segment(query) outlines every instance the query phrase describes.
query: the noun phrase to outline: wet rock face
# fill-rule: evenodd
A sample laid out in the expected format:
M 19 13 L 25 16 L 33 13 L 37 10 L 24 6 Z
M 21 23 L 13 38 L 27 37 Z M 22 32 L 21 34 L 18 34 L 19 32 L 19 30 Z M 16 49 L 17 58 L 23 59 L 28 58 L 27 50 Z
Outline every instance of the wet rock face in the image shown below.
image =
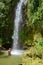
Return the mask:
M 20 34 L 22 34 L 22 30 L 23 32 L 26 26 L 26 19 L 27 13 L 26 15 L 27 9 L 27 3 L 26 6 L 23 2 L 22 9 L 22 21 L 20 23 L 19 29 L 19 43 L 20 47 L 24 48 L 23 47 L 24 39 L 23 40 L 23 35 L 21 35 Z
M 24 4 L 26 7 L 27 3 L 27 0 L 25 0 Z

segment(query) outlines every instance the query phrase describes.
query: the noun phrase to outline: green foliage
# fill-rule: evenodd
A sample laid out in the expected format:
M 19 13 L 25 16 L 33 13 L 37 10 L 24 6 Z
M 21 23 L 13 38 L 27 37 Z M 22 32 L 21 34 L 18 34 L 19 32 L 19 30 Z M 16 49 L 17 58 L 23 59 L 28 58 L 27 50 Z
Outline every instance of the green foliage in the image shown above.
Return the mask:
M 33 13 L 36 11 L 39 5 L 39 0 L 30 0 L 31 5 L 30 6 L 30 11 Z
M 13 0 L 0 0 L 0 39 L 2 39 L 2 45 L 5 44 L 6 45 L 7 44 L 11 44 L 12 43 L 12 39 L 13 29 L 13 9 L 15 6 L 17 2 L 17 0 L 11 1 Z
M 43 59 L 40 58 L 40 57 L 42 53 L 40 52 L 39 54 L 36 48 L 35 47 L 31 47 L 30 49 L 25 51 L 22 58 L 22 64 L 25 65 L 25 64 L 28 65 L 37 65 L 35 64 L 40 65 L 42 65 L 43 63 Z
M 43 58 L 43 47 L 40 45 L 38 45 L 35 47 L 37 51 L 37 57 L 42 58 Z
M 42 39 L 37 43 L 43 47 L 43 39 Z
M 24 53 L 24 57 L 31 57 L 31 58 L 36 56 L 37 52 L 36 48 L 34 47 L 30 47 L 30 49 L 25 51 Z
M 38 44 L 35 46 L 38 52 L 40 53 L 43 49 L 43 47 L 40 45 Z
M 33 25 L 33 29 L 36 31 L 42 30 L 41 29 L 41 28 L 43 25 L 43 7 L 41 6 L 37 8 L 39 9 L 35 12 L 34 13 L 31 17 L 31 24 Z
M 43 0 L 39 1 L 41 0 L 28 0 L 27 9 L 27 17 L 26 26 L 27 28 L 25 30 L 27 33 L 24 35 L 27 36 L 28 39 L 27 39 L 26 38 L 27 43 L 29 42 L 27 40 L 31 40 L 32 42 L 34 39 L 34 34 L 37 32 L 41 33 L 39 32 L 43 30 L 41 30 L 43 27 L 43 5 L 42 7 L 43 3 Z M 42 35 L 43 37 L 43 34 L 41 34 Z
M 43 60 L 42 60 L 38 58 L 35 59 L 31 58 L 24 57 L 22 60 L 22 65 L 42 65 L 43 64 Z
M 5 4 L 2 2 L 0 2 L 0 9 L 2 10 L 4 8 Z
M 42 57 L 43 59 L 43 33 L 42 29 L 43 31 L 43 0 L 28 0 L 27 11 L 27 22 L 26 20 L 27 29 L 24 30 L 29 34 L 24 35 L 27 36 L 27 40 L 26 38 L 25 43 L 29 45 L 29 43 L 31 43 L 35 44 L 34 47 L 30 47 L 29 49 L 25 51 L 22 59 L 23 59 L 23 65 L 42 65 L 43 63 L 40 62 L 39 64 L 39 58 L 41 60 Z M 41 34 L 41 37 L 40 35 L 36 37 L 38 39 L 34 41 L 34 34 L 38 35 L 36 34 L 39 33 Z M 39 32 L 42 31 L 42 32 L 42 34 Z M 37 40 L 38 40 L 38 41 L 37 42 Z M 33 42 L 30 42 L 31 41 Z M 36 59 L 37 59 L 37 60 L 36 61 Z

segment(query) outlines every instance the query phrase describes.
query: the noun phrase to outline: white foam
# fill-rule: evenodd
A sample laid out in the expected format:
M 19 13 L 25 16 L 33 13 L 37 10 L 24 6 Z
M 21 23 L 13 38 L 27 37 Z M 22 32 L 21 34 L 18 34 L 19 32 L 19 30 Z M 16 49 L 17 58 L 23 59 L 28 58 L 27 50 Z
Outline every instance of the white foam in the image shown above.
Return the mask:
M 22 50 L 12 50 L 11 53 L 11 55 L 22 55 L 24 51 Z

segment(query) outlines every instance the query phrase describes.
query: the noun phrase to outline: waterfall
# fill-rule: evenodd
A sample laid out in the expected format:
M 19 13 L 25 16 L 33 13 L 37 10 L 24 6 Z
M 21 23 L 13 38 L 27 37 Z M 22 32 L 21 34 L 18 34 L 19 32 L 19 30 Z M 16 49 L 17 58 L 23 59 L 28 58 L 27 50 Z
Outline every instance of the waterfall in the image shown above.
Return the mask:
M 23 4 L 26 4 L 24 2 L 27 0 L 20 0 L 17 4 L 16 11 L 15 9 L 15 13 L 14 26 L 14 33 L 12 39 L 13 37 L 13 46 L 11 54 L 15 54 L 18 55 L 22 53 L 23 51 L 19 49 L 19 42 L 18 41 L 19 37 L 18 32 L 19 34 L 19 26 L 21 21 L 22 23 L 22 8 Z

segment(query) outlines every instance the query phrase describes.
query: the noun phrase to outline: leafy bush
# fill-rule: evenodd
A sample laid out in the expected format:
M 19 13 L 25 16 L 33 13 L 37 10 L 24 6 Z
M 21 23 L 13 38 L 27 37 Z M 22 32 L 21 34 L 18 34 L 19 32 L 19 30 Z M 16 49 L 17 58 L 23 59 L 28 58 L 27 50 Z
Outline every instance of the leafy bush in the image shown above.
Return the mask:
M 35 47 L 37 51 L 37 56 L 40 58 L 42 58 L 43 54 L 43 46 L 42 46 L 38 44 L 35 46 Z
M 40 44 L 43 48 L 43 40 L 42 38 L 39 42 L 39 46 Z
M 31 47 L 30 49 L 24 52 L 24 57 L 35 57 L 37 53 L 37 51 L 35 47 Z
M 42 65 L 43 63 L 43 59 L 42 61 L 40 57 L 42 56 L 38 53 L 38 51 L 35 47 L 31 47 L 30 49 L 25 51 L 23 56 L 22 59 L 22 64 L 25 65 Z M 37 47 L 38 47 L 38 46 L 37 45 Z M 40 49 L 40 51 L 41 51 L 41 50 Z
M 33 14 L 38 8 L 39 4 L 39 0 L 31 0 L 33 1 L 30 0 L 31 6 L 30 10 Z
M 15 1 L 11 0 L 0 0 L 0 39 L 2 39 L 2 46 L 3 44 L 7 45 L 5 44 L 10 44 L 11 46 L 12 40 L 13 28 L 13 13 L 14 11 L 13 10 L 15 6 L 16 5 L 18 0 L 13 0 Z
M 2 2 L 0 2 L 0 9 L 3 9 L 5 6 L 6 5 Z

